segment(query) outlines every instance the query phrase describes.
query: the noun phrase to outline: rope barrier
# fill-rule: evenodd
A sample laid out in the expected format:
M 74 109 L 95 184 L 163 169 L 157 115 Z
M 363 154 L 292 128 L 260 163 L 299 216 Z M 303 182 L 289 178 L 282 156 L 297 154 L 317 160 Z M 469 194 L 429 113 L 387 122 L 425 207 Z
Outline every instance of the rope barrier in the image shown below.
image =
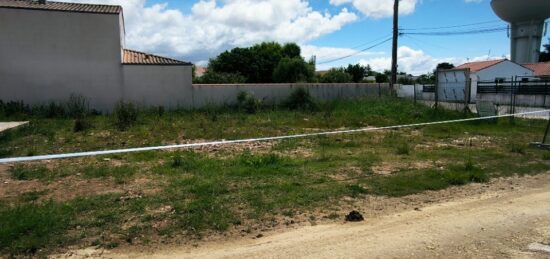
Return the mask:
M 432 122 L 420 123 L 370 128 L 364 128 L 314 133 L 269 137 L 234 140 L 225 140 L 197 143 L 160 146 L 133 148 L 111 150 L 95 151 L 71 153 L 20 157 L 6 158 L 0 159 L 0 164 L 27 162 L 35 161 L 87 157 L 118 154 L 174 149 L 187 149 L 208 146 L 226 145 L 256 142 L 272 141 L 279 140 L 305 138 L 309 137 L 335 135 L 340 134 L 350 134 L 362 132 L 368 132 L 395 129 L 409 128 L 425 126 L 447 124 L 486 120 L 500 118 L 520 116 L 550 112 L 550 110 L 535 111 L 511 114 L 491 116 L 472 118 Z

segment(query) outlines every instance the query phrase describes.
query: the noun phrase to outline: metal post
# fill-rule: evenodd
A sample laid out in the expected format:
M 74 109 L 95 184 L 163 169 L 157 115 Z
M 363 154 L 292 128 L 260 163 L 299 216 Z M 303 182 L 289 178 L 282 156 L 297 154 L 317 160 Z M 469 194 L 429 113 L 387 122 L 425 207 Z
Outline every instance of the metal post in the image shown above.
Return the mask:
M 393 96 L 395 93 L 395 86 L 397 82 L 397 67 L 398 45 L 399 27 L 398 29 L 399 23 L 398 24 L 399 14 L 399 0 L 394 0 L 394 7 L 393 28 L 393 41 L 392 52 L 391 81 L 391 85 L 390 89 Z
M 414 105 L 418 104 L 417 103 L 417 96 L 416 83 L 413 84 L 414 98 Z
M 512 79 L 510 87 L 510 103 L 509 114 L 513 114 L 513 92 L 516 78 L 512 77 Z M 514 123 L 514 116 L 511 116 L 509 117 L 510 123 Z
M 545 131 L 545 133 L 541 144 L 545 144 L 547 139 L 548 134 L 550 127 L 550 117 Z
M 437 108 L 439 101 L 439 74 L 437 70 L 435 72 L 435 82 L 434 86 L 435 90 L 435 108 Z

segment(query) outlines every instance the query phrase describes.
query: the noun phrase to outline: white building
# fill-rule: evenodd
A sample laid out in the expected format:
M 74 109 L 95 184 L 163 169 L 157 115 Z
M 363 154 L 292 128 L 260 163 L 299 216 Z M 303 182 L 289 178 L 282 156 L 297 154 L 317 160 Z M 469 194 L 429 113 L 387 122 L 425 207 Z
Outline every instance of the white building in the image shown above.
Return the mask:
M 523 77 L 534 76 L 534 72 L 530 69 L 526 67 L 506 59 L 499 60 L 483 61 L 466 63 L 455 68 L 456 70 L 460 70 L 464 69 L 469 70 L 471 82 L 471 100 L 476 100 L 477 94 L 477 84 L 481 81 L 511 81 L 517 77 Z
M 28 104 L 43 104 L 48 102 L 65 100 L 72 94 L 84 95 L 89 101 L 93 109 L 110 110 L 118 100 L 132 101 L 145 105 L 175 106 L 179 104 L 190 103 L 192 88 L 192 64 L 180 61 L 126 49 L 123 9 L 119 6 L 64 3 L 39 0 L 0 0 L 0 100 L 9 101 L 22 101 Z

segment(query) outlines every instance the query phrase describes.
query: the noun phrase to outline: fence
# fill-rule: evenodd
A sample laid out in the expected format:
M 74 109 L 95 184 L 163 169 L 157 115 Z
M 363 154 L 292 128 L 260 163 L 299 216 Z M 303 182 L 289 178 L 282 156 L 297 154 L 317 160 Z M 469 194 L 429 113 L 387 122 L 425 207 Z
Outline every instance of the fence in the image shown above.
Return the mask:
M 545 80 L 543 81 L 490 81 L 486 81 L 478 82 L 478 94 L 498 94 L 513 93 L 519 95 L 550 95 L 550 80 Z

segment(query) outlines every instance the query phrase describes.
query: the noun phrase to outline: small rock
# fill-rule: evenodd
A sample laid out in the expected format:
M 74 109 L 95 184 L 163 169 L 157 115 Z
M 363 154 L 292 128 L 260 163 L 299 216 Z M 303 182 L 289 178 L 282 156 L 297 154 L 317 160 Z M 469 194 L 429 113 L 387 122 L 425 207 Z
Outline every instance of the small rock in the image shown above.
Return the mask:
M 352 211 L 345 217 L 346 221 L 351 222 L 357 222 L 364 221 L 364 217 L 357 211 Z
M 264 235 L 260 233 L 260 234 L 257 235 L 256 238 L 262 238 Z

